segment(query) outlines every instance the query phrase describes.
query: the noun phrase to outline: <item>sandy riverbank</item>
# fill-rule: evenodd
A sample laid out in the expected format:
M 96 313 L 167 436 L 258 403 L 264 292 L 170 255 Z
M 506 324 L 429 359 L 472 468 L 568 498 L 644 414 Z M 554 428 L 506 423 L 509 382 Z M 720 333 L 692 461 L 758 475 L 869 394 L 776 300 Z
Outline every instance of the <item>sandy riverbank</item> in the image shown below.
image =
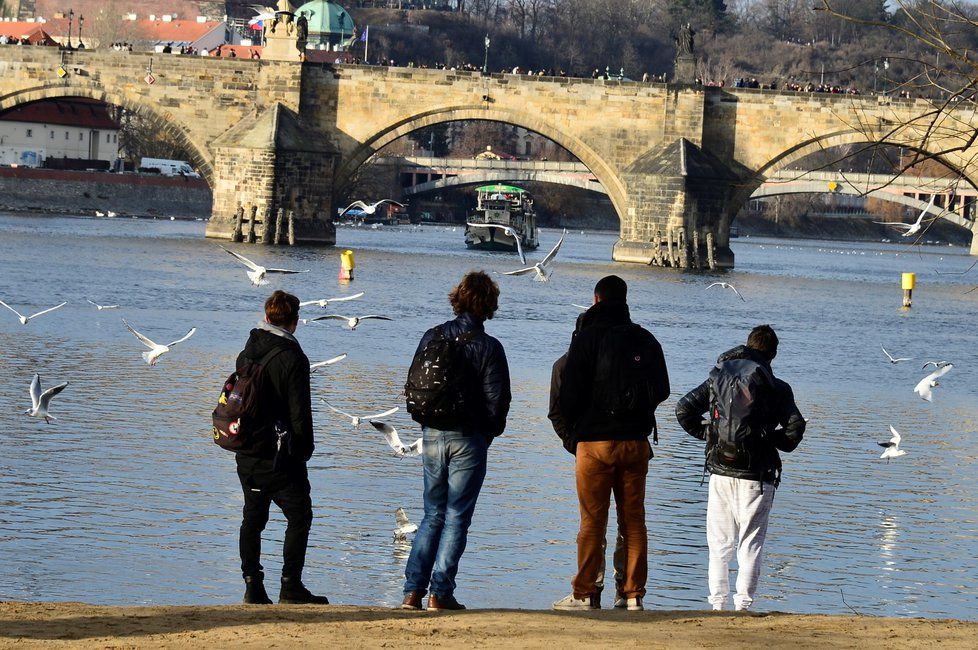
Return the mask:
M 742 615 L 706 612 L 653 612 L 631 613 L 614 610 L 577 614 L 542 611 L 491 610 L 430 614 L 369 607 L 327 606 L 100 607 L 75 603 L 0 603 L 0 648 L 44 646 L 67 647 L 301 647 L 451 647 L 568 648 L 572 647 L 731 648 L 741 647 L 840 648 L 858 647 L 862 650 L 886 648 L 973 648 L 978 632 L 978 622 L 941 620 L 782 614 L 778 613 Z

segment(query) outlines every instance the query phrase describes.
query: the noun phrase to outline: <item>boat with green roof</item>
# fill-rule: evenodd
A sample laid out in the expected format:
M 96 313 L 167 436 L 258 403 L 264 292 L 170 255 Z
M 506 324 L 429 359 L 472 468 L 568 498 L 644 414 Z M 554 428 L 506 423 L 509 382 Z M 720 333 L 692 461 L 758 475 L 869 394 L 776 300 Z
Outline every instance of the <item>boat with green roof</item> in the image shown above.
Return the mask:
M 532 195 L 526 190 L 511 185 L 493 184 L 476 188 L 477 203 L 475 213 L 468 218 L 465 234 L 466 246 L 471 249 L 516 252 L 535 250 L 539 245 L 537 228 Z

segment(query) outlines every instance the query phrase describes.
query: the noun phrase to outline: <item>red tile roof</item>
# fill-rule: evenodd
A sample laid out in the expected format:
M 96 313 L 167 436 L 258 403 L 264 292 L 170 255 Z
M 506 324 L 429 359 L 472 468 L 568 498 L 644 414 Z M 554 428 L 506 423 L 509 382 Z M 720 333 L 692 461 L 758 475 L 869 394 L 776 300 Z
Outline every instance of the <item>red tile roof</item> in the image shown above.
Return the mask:
M 147 19 L 135 21 L 135 32 L 140 39 L 164 43 L 193 43 L 222 25 L 221 22 L 214 21 L 198 22 L 194 20 L 181 20 L 163 21 L 158 19 L 153 21 Z
M 97 101 L 81 98 L 45 100 L 22 105 L 0 114 L 0 121 L 11 121 L 82 127 L 95 129 L 118 130 L 121 126 L 110 115 L 107 105 Z
M 18 21 L 4 22 L 0 21 L 0 35 L 4 35 L 18 39 L 22 38 L 37 39 L 37 32 L 42 32 L 44 36 L 50 39 L 50 34 L 58 34 L 58 24 L 34 22 Z M 66 32 L 67 20 L 62 22 L 64 22 Z
M 108 4 L 110 11 L 114 4 L 115 9 L 121 13 L 136 13 L 140 18 L 145 18 L 152 14 L 159 16 L 165 14 L 175 14 L 179 17 L 193 19 L 198 15 L 203 15 L 202 5 L 208 4 L 212 6 L 218 4 L 213 2 L 206 3 L 199 0 L 167 0 L 163 3 L 159 0 L 127 0 L 123 3 L 108 3 L 103 0 L 72 0 L 68 3 L 63 0 L 35 0 L 34 15 L 50 18 L 60 11 L 66 13 L 70 7 L 74 10 L 76 19 L 80 15 L 86 15 L 86 21 L 95 18 L 100 11 L 105 11 Z M 260 1 L 254 4 L 267 4 Z M 161 6 L 165 6 L 165 10 L 160 10 Z

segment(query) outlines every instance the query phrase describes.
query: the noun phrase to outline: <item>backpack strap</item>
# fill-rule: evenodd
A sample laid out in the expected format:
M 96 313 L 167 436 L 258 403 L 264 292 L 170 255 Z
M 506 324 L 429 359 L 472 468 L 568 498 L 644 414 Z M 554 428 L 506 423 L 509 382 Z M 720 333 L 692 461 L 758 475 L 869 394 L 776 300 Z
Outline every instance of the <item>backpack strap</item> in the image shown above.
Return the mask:
M 280 353 L 284 351 L 288 346 L 276 346 L 264 354 L 260 359 L 256 360 L 252 358 L 248 359 L 253 363 L 256 363 L 263 368 L 275 357 Z

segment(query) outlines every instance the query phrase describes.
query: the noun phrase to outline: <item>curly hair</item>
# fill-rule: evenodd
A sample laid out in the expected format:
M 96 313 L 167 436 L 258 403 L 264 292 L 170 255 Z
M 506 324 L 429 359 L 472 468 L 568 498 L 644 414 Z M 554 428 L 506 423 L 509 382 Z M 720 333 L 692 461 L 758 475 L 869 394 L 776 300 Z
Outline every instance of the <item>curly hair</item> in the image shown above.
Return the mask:
M 473 271 L 466 274 L 459 283 L 449 294 L 449 300 L 455 314 L 469 313 L 482 320 L 492 319 L 498 307 L 499 288 L 489 275 L 482 271 Z
M 270 324 L 280 327 L 287 327 L 297 322 L 299 315 L 299 299 L 295 296 L 280 290 L 276 290 L 266 301 L 264 306 L 266 319 Z

